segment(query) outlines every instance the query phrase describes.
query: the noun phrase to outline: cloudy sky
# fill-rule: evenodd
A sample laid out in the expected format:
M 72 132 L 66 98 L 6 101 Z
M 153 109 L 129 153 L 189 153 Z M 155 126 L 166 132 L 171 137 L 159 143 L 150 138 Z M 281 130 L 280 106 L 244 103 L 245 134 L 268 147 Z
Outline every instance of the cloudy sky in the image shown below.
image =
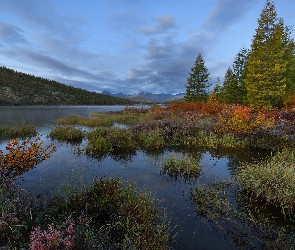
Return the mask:
M 122 92 L 128 94 L 143 92 L 162 93 L 177 93 L 185 91 L 186 78 L 198 54 L 202 54 L 211 75 L 212 83 L 215 83 L 217 75 L 223 77 L 227 68 L 232 65 L 234 58 L 242 46 L 249 47 L 257 25 L 257 20 L 265 4 L 265 0 L 1 0 L 0 15 L 0 65 L 30 74 L 43 77 L 92 91 L 101 92 L 106 90 L 112 93 Z M 283 18 L 286 24 L 295 27 L 295 0 L 276 0 L 275 4 L 278 16 Z

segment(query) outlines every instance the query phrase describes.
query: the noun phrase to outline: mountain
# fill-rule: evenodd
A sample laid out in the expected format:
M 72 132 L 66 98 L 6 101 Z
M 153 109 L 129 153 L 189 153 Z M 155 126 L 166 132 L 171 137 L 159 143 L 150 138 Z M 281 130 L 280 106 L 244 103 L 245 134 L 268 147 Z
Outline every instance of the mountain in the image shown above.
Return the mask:
M 142 92 L 138 94 L 134 95 L 129 95 L 121 93 L 113 94 L 107 91 L 103 91 L 102 94 L 114 96 L 124 98 L 138 102 L 143 102 L 152 103 L 159 102 L 163 102 L 181 99 L 183 98 L 185 94 L 184 93 L 180 93 L 175 95 L 162 93 L 160 94 L 154 94 L 150 92 Z
M 117 105 L 134 104 L 134 102 L 130 100 L 88 91 L 83 89 L 70 86 L 51 80 L 15 71 L 4 67 L 0 67 L 0 105 L 8 105 L 6 106 L 15 105 Z

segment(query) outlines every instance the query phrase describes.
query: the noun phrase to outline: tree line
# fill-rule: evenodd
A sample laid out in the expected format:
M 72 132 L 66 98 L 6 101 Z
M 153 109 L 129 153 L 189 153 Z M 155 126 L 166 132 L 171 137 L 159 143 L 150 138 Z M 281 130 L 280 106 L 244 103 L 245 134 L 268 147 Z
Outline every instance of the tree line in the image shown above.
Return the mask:
M 133 104 L 133 102 L 127 99 L 115 97 L 93 92 L 67 85 L 51 80 L 15 71 L 2 66 L 0 69 L 0 105 L 66 105 L 118 105 Z
M 290 106 L 295 104 L 295 42 L 291 35 L 292 30 L 290 26 L 284 24 L 283 19 L 278 17 L 274 3 L 267 0 L 258 20 L 258 26 L 253 37 L 250 49 L 242 47 L 236 56 L 232 66 L 227 69 L 223 81 L 218 77 L 213 92 L 209 96 L 210 78 L 210 74 L 205 65 L 203 57 L 199 54 L 191 70 L 190 76 L 187 80 L 185 100 L 189 102 L 196 101 L 205 101 L 211 99 L 224 103 L 248 105 L 255 110 L 263 108 L 269 110 L 282 107 Z

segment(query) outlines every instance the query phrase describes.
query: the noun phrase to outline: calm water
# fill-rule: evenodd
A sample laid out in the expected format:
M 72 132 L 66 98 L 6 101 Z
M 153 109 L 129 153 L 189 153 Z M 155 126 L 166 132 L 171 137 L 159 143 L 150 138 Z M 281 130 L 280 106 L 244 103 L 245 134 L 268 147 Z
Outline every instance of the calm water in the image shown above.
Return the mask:
M 165 151 L 148 153 L 139 151 L 135 154 L 124 157 L 108 157 L 99 160 L 87 158 L 83 153 L 83 145 L 74 145 L 53 141 L 58 150 L 48 159 L 24 175 L 19 185 L 33 192 L 46 193 L 54 189 L 63 189 L 64 184 L 83 185 L 89 185 L 95 177 L 106 176 L 112 176 L 134 181 L 140 187 L 151 191 L 159 202 L 160 206 L 164 208 L 171 219 L 171 226 L 176 234 L 176 241 L 171 245 L 171 249 L 204 249 L 208 250 L 223 249 L 238 249 L 233 242 L 231 237 L 225 237 L 225 234 L 211 226 L 205 225 L 195 212 L 194 207 L 190 200 L 191 188 L 198 183 L 211 183 L 216 177 L 231 180 L 231 174 L 230 170 L 238 154 L 247 155 L 251 158 L 251 153 L 239 152 L 225 152 L 227 153 L 202 151 L 195 149 L 191 149 L 187 151 Z M 123 110 L 125 106 L 51 106 L 49 107 L 0 107 L 0 124 L 14 124 L 23 119 L 27 122 L 35 124 L 45 143 L 50 143 L 46 136 L 58 118 L 72 114 L 88 117 L 91 112 L 98 111 L 103 112 L 108 111 Z M 197 154 L 200 158 L 200 164 L 203 168 L 202 174 L 198 180 L 185 181 L 181 180 L 175 180 L 160 174 L 160 168 L 162 161 L 172 154 L 180 156 L 184 155 Z M 1 140 L 0 149 L 5 150 L 6 141 Z

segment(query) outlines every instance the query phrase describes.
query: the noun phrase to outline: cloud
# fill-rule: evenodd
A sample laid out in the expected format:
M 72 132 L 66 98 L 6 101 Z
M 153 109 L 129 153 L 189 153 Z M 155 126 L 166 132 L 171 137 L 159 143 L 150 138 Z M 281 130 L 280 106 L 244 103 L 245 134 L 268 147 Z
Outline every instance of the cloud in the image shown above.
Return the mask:
M 3 43 L 7 43 L 11 44 L 11 43 L 15 44 L 19 44 L 28 43 L 23 34 L 25 32 L 22 29 L 14 25 L 6 23 L 0 22 L 0 39 L 1 39 Z
M 156 18 L 156 24 L 153 26 L 144 26 L 146 25 L 141 26 L 138 28 L 139 32 L 144 33 L 142 34 L 149 35 L 158 34 L 166 31 L 169 29 L 176 27 L 175 19 L 173 15 L 171 14 L 167 14 L 165 15 L 161 15 Z
M 256 1 L 256 0 L 241 1 L 233 0 L 218 0 L 217 5 L 217 6 L 211 13 L 203 24 L 202 27 L 203 29 L 215 32 L 220 32 L 226 30 L 228 26 L 229 26 L 235 22 L 243 16 L 250 8 Z
M 158 25 L 163 29 L 171 28 L 175 27 L 175 20 L 174 16 L 170 14 L 165 14 L 167 15 L 162 15 L 157 18 Z

